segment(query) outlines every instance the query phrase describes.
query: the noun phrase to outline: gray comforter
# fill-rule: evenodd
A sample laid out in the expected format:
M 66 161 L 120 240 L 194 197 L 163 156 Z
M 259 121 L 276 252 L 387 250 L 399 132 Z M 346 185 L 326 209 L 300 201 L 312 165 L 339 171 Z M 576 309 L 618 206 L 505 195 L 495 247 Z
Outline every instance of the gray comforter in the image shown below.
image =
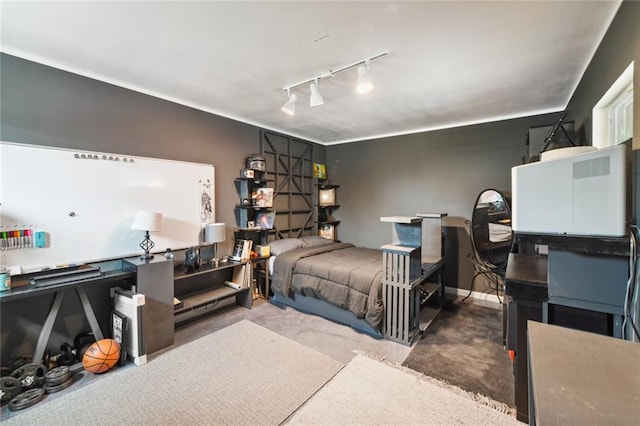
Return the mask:
M 326 245 L 296 249 L 280 254 L 275 259 L 272 276 L 272 291 L 288 297 L 295 293 L 320 299 L 353 313 L 357 318 L 364 319 L 368 324 L 377 329 L 383 317 L 383 308 L 381 293 L 382 256 L 380 250 L 356 247 L 347 243 L 336 243 Z

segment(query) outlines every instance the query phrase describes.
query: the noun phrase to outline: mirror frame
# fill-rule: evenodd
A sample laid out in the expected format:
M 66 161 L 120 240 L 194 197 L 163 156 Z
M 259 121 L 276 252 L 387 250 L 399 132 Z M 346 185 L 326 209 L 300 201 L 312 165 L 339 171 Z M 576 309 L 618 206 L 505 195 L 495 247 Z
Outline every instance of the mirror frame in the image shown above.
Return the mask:
M 510 197 L 505 196 L 505 192 L 492 188 L 488 188 L 479 192 L 479 193 L 474 204 L 470 222 L 470 236 L 473 250 L 477 261 L 485 268 L 494 272 L 498 273 L 506 267 L 509 255 L 513 249 L 515 238 L 512 226 L 510 223 L 511 235 L 508 246 L 504 248 L 508 251 L 503 261 L 497 264 L 494 264 L 490 262 L 481 255 L 481 251 L 478 248 L 477 242 L 474 233 L 474 227 L 475 223 L 474 218 L 476 217 L 475 213 L 479 202 L 484 193 L 489 191 L 493 191 L 499 195 L 504 200 L 506 213 L 507 213 L 510 220 L 512 220 L 511 202 Z

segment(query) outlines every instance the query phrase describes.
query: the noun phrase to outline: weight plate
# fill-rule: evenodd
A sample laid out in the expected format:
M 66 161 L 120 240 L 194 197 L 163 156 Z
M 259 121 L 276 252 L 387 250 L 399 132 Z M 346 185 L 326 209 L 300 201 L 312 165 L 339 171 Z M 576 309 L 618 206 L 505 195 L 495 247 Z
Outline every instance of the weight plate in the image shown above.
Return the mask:
M 49 371 L 45 375 L 45 385 L 54 386 L 58 385 L 68 380 L 71 376 L 70 368 L 67 366 L 59 366 Z
M 0 377 L 11 376 L 11 374 L 13 371 L 13 370 L 7 367 L 0 367 Z
M 1 396 L 0 400 L 0 404 L 3 405 L 8 402 L 14 397 L 21 392 L 21 388 L 20 383 L 16 378 L 10 376 L 0 377 L 1 390 L 0 391 Z
M 43 364 L 37 363 L 29 363 L 31 364 L 26 364 L 12 372 L 11 376 L 18 379 L 23 390 L 27 390 L 43 386 L 47 369 Z
M 56 385 L 52 385 L 46 382 L 43 388 L 48 394 L 58 392 L 67 388 L 71 386 L 74 382 L 73 377 L 70 377 L 69 379 L 61 383 Z
M 41 401 L 45 393 L 45 390 L 41 388 L 37 388 L 29 390 L 18 395 L 11 399 L 8 405 L 9 410 L 14 411 L 18 411 L 32 406 L 36 404 Z
M 25 355 L 21 355 L 21 356 L 16 357 L 9 361 L 5 366 L 7 368 L 11 370 L 12 372 L 26 364 L 31 363 L 33 357 Z

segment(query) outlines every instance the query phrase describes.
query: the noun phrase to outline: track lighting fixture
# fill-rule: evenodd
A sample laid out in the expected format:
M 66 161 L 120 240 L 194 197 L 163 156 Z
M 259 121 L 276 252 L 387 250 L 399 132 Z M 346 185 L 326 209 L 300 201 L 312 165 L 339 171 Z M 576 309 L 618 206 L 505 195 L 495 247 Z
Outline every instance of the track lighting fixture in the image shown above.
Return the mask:
M 288 95 L 288 99 L 286 103 L 281 108 L 286 114 L 291 115 L 295 115 L 295 103 L 297 99 L 297 95 L 293 94 L 290 93 L 290 90 L 287 90 Z
M 370 61 L 368 59 L 364 65 L 360 65 L 358 68 L 358 77 L 356 89 L 356 92 L 360 94 L 364 94 L 372 91 L 374 87 L 372 82 L 368 74 L 369 65 Z
M 369 70 L 370 62 L 390 53 L 386 51 L 381 53 L 374 55 L 344 66 L 329 70 L 309 79 L 282 88 L 282 90 L 286 91 L 289 99 L 282 108 L 284 112 L 290 115 L 295 115 L 295 103 L 297 96 L 291 93 L 293 89 L 310 84 L 311 95 L 310 98 L 310 107 L 312 107 L 324 104 L 324 100 L 319 91 L 318 86 L 318 82 L 322 79 L 329 77 L 333 77 L 338 73 L 352 68 L 357 67 L 358 77 L 356 89 L 356 93 L 363 94 L 369 92 L 375 88 L 369 75 Z
M 324 101 L 320 93 L 319 94 L 317 79 L 310 85 L 311 94 L 310 97 L 310 107 L 318 106 L 324 104 Z

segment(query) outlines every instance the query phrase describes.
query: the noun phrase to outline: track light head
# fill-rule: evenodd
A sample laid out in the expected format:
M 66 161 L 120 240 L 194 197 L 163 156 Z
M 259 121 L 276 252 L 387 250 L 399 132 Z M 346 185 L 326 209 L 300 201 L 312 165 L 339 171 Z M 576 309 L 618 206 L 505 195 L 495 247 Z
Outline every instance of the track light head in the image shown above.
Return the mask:
M 311 93 L 310 100 L 310 107 L 318 106 L 324 104 L 324 100 L 319 92 L 318 87 L 317 80 L 315 80 L 310 86 Z
M 297 95 L 293 94 L 292 93 L 291 95 L 289 90 L 287 91 L 289 96 L 287 102 L 283 105 L 281 109 L 287 114 L 292 116 L 295 115 L 295 103 L 297 100 Z
M 364 94 L 369 92 L 373 90 L 374 86 L 368 74 L 369 65 L 369 61 L 366 61 L 364 65 L 360 65 L 358 68 L 358 79 L 356 88 L 356 92 L 360 94 Z

